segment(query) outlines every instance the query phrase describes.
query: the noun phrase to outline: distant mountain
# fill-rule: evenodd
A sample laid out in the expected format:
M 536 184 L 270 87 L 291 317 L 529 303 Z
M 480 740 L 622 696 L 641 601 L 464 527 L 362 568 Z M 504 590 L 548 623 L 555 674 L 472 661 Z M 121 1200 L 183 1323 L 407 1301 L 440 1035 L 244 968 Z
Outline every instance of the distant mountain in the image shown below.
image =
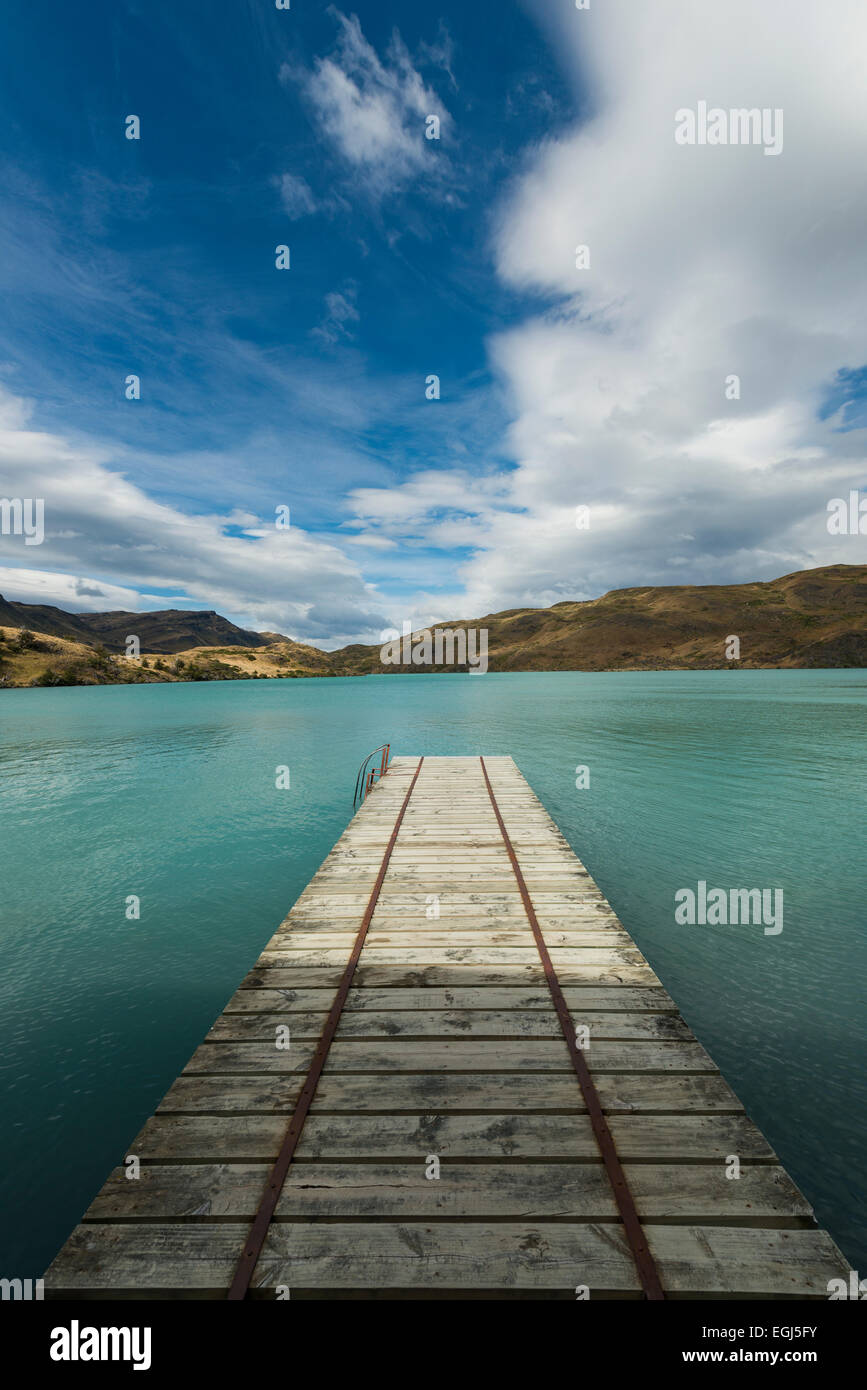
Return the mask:
M 33 631 L 64 638 L 68 640 L 90 642 L 94 641 L 92 631 L 80 620 L 79 615 L 72 614 L 54 606 L 25 604 L 5 600 L 0 594 L 0 626 L 24 627 Z
M 564 601 L 551 607 L 506 610 L 473 620 L 442 621 L 440 628 L 488 629 L 488 668 L 493 671 L 627 670 L 809 667 L 867 667 L 867 566 L 839 565 L 793 573 L 773 581 L 723 586 L 666 586 L 614 590 L 593 601 Z M 55 607 L 8 602 L 0 597 L 0 628 L 21 628 L 123 653 L 127 634 L 139 635 L 142 653 L 173 655 L 176 663 L 149 668 L 149 679 L 421 673 L 455 667 L 382 665 L 379 646 L 355 644 L 330 653 L 273 633 L 257 633 L 238 627 L 214 612 L 171 610 L 147 613 L 72 614 Z M 731 636 L 740 640 L 740 661 L 728 660 L 725 647 Z M 16 684 L 20 677 L 10 670 L 6 678 Z
M 122 611 L 72 614 L 55 607 L 9 602 L 0 597 L 0 625 L 23 626 L 40 633 L 102 645 L 110 652 L 124 652 L 128 635 L 138 635 L 142 651 L 163 654 L 172 654 L 199 646 L 259 647 L 267 640 L 277 640 L 277 634 L 260 634 L 239 627 L 212 611 L 162 610 L 138 613 Z
M 237 626 L 213 611 L 159 610 L 150 612 L 130 613 L 124 611 L 76 615 L 88 626 L 93 635 L 111 651 L 124 651 L 127 635 L 134 634 L 139 637 L 142 651 L 170 654 L 198 646 L 233 646 L 251 648 L 263 644 L 260 634 Z

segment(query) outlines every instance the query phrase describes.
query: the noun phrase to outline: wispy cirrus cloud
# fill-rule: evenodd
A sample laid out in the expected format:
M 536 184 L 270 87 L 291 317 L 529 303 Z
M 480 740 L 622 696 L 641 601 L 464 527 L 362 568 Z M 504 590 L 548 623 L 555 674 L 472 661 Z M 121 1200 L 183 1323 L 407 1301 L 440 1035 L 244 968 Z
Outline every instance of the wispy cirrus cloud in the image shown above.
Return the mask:
M 351 325 L 359 322 L 360 316 L 356 303 L 358 287 L 353 281 L 347 281 L 340 291 L 329 292 L 325 297 L 326 314 L 321 323 L 313 330 L 313 334 L 326 344 L 334 344 L 342 338 L 349 338 L 353 335 Z
M 318 204 L 307 182 L 303 177 L 289 173 L 284 173 L 273 181 L 279 190 L 282 207 L 288 218 L 293 221 L 316 212 Z

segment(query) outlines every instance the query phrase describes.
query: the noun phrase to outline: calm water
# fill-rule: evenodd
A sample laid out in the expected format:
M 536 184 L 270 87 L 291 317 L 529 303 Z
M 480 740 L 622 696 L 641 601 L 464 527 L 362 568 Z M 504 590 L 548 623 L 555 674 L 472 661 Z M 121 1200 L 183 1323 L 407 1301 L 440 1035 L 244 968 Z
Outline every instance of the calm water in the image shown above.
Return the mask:
M 865 1177 L 865 838 L 867 672 L 729 672 L 416 676 L 0 692 L 0 941 L 0 1074 L 4 1098 L 0 1166 L 0 1276 L 39 1276 L 350 818 L 355 768 L 369 750 L 390 737 L 395 753 L 511 753 L 804 1191 L 855 1266 L 867 1272 Z M 783 934 L 765 937 L 760 927 L 708 928 L 674 925 L 674 892 L 703 878 L 713 885 L 785 889 Z M 275 767 L 291 768 L 291 790 L 275 790 Z M 129 893 L 141 898 L 141 921 L 124 918 Z M 576 765 L 591 768 L 590 788 L 575 790 Z

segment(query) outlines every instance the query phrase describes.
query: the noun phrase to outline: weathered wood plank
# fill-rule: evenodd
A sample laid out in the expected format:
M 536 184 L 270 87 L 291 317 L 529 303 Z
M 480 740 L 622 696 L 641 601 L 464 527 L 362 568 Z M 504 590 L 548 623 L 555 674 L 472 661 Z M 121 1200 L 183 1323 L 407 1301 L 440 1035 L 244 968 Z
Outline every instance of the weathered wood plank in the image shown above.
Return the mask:
M 337 1032 L 337 1039 L 480 1037 L 524 1038 L 561 1038 L 562 1033 L 559 1019 L 552 1006 L 547 1012 L 541 1010 L 521 1011 L 450 1010 L 426 1011 L 421 1009 L 381 1012 L 364 1011 L 348 1012 L 342 1016 Z M 600 1013 L 577 1010 L 573 1017 L 574 1027 L 585 1026 L 589 1031 L 590 1048 L 596 1040 L 632 1039 L 691 1040 L 691 1034 L 682 1019 L 663 1014 Z M 287 1013 L 243 1015 L 228 1013 L 221 1016 L 207 1035 L 207 1041 L 274 1041 L 279 1028 L 289 1027 L 291 1038 L 319 1038 L 326 1019 L 325 1013 Z
M 521 928 L 500 928 L 493 922 L 465 932 L 456 924 L 452 930 L 426 926 L 423 920 L 388 928 L 371 926 L 365 944 L 365 951 L 404 949 L 421 951 L 436 950 L 521 950 L 526 954 L 536 950 L 531 930 Z M 296 928 L 293 932 L 280 933 L 266 946 L 266 953 L 292 951 L 351 950 L 357 933 L 323 930 L 312 932 Z M 562 947 L 577 949 L 631 949 L 632 941 L 623 930 L 587 931 L 544 931 L 543 936 L 549 948 Z
M 426 989 L 393 988 L 389 989 L 353 988 L 346 999 L 345 1012 L 417 1009 L 539 1010 L 546 1011 L 552 1007 L 550 991 L 545 987 L 520 989 L 507 987 L 467 988 L 457 986 L 452 989 L 433 987 Z M 223 1013 L 271 1013 L 287 1010 L 291 1013 L 326 1013 L 332 1002 L 335 990 L 326 988 L 241 988 L 229 1001 Z M 647 1011 L 677 1013 L 676 1005 L 663 989 L 622 988 L 611 986 L 606 988 L 566 989 L 563 994 L 572 1010 L 634 1012 Z
M 313 1103 L 314 1112 L 340 1111 L 371 1112 L 383 1111 L 448 1112 L 585 1111 L 585 1105 L 575 1077 L 570 1073 L 547 1073 L 542 1087 L 536 1074 L 489 1073 L 472 1076 L 461 1073 L 325 1074 L 320 1081 Z M 718 1074 L 614 1074 L 598 1076 L 597 1085 L 601 1101 L 607 1111 L 693 1113 L 727 1111 L 739 1112 L 743 1108 L 727 1083 Z M 200 1074 L 179 1076 L 161 1103 L 158 1112 L 226 1113 L 278 1111 L 285 1118 L 295 1105 L 304 1078 L 299 1075 Z
M 562 1220 L 615 1220 L 618 1212 L 611 1187 L 601 1163 L 480 1164 L 442 1163 L 439 1179 L 427 1180 L 425 1160 L 409 1164 L 305 1163 L 292 1168 L 277 1208 L 278 1218 L 286 1220 L 358 1217 L 396 1219 L 487 1217 Z M 627 1164 L 626 1176 L 642 1218 L 742 1219 L 756 1224 L 765 1218 L 803 1222 L 812 1216 L 811 1208 L 783 1169 L 774 1165 L 744 1166 L 737 1182 L 727 1179 L 723 1166 Z M 82 1219 L 90 1221 L 199 1218 L 253 1218 L 269 1173 L 267 1164 L 221 1164 L 145 1165 L 138 1180 L 128 1180 L 125 1168 L 116 1168 Z
M 433 1152 L 443 1159 L 598 1159 L 599 1151 L 588 1117 L 583 1114 L 391 1114 L 359 1115 L 310 1113 L 299 1144 L 298 1162 L 311 1159 L 422 1159 Z M 774 1159 L 773 1151 L 760 1132 L 744 1114 L 694 1115 L 654 1115 L 612 1114 L 608 1121 L 622 1160 L 715 1160 L 722 1164 L 730 1153 L 738 1153 L 742 1162 Z M 285 1128 L 285 1117 L 274 1115 L 176 1115 L 160 1112 L 148 1121 L 129 1149 L 145 1162 L 274 1159 Z
M 441 947 L 420 948 L 378 947 L 365 944 L 360 963 L 395 966 L 460 965 L 464 964 L 493 965 L 536 965 L 539 957 L 535 947 L 517 948 L 469 946 L 457 948 Z M 640 965 L 646 963 L 637 949 L 610 949 L 594 946 L 569 948 L 551 948 L 551 956 L 555 967 L 589 965 Z M 321 948 L 295 949 L 282 947 L 278 950 L 266 949 L 260 958 L 262 964 L 298 965 L 308 967 L 335 965 L 344 967 L 350 953 L 349 948 Z
M 338 1039 L 331 1046 L 325 1071 L 330 1072 L 423 1071 L 434 1069 L 475 1073 L 482 1071 L 524 1071 L 541 1073 L 572 1070 L 565 1040 L 442 1040 L 408 1041 L 400 1037 L 389 1042 L 369 1042 Z M 595 1074 L 610 1071 L 668 1071 L 711 1072 L 717 1069 L 698 1042 L 592 1042 L 588 1051 Z M 276 1043 L 202 1043 L 188 1063 L 183 1074 L 247 1072 L 294 1072 L 309 1067 L 313 1045 L 302 1042 L 287 1048 L 276 1047 Z
M 371 988 L 417 988 L 465 986 L 481 987 L 502 986 L 545 986 L 545 975 L 539 960 L 532 964 L 504 963 L 488 965 L 465 961 L 440 965 L 417 964 L 400 969 L 373 961 L 360 964 L 353 981 L 353 990 Z M 636 963 L 617 960 L 613 962 L 592 962 L 558 967 L 558 976 L 563 986 L 636 986 L 659 987 L 659 981 L 646 962 Z M 339 966 L 304 967 L 285 963 L 263 962 L 261 958 L 242 983 L 242 988 L 338 987 L 342 971 Z
M 617 1224 L 437 1223 L 371 1224 L 274 1223 L 254 1278 L 255 1288 L 272 1297 L 278 1286 L 290 1289 L 431 1289 L 479 1290 L 540 1289 L 569 1291 L 583 1284 L 594 1294 L 638 1291 L 637 1273 Z M 79 1225 L 49 1271 L 46 1282 L 50 1298 L 132 1289 L 153 1295 L 183 1289 L 188 1295 L 223 1296 L 248 1229 L 246 1223 Z M 827 1280 L 848 1273 L 843 1259 L 825 1232 L 649 1224 L 646 1233 L 666 1287 L 679 1294 L 766 1295 L 794 1298 L 827 1298 Z
M 520 932 L 532 943 L 533 937 L 519 917 L 494 913 L 488 916 L 466 916 L 451 918 L 442 912 L 439 918 L 427 918 L 424 913 L 377 918 L 374 914 L 370 929 L 370 937 L 379 937 L 384 933 L 400 933 L 400 945 L 412 945 L 408 933 L 448 932 L 450 938 L 462 934 L 472 933 L 471 946 L 484 945 L 490 931 L 504 931 L 513 937 Z M 634 943 L 617 919 L 602 917 L 573 919 L 568 916 L 547 916 L 543 914 L 537 917 L 545 939 L 553 945 L 561 944 L 552 940 L 553 934 L 560 932 L 568 933 L 575 938 L 573 944 L 580 947 L 601 945 L 607 947 L 634 948 Z M 329 911 L 321 915 L 289 920 L 281 926 L 267 944 L 265 949 L 297 948 L 298 933 L 313 934 L 321 938 L 311 943 L 317 946 L 329 945 L 320 936 L 324 933 L 333 933 L 354 940 L 362 914 L 360 908 L 355 916 L 337 916 Z

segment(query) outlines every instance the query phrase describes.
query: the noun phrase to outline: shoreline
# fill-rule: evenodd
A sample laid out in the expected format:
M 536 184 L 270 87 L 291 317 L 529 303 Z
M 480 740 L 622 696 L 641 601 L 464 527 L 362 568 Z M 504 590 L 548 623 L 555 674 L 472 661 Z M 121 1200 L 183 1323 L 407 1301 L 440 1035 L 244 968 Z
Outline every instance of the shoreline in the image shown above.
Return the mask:
M 309 672 L 293 674 L 264 675 L 239 673 L 231 676 L 173 676 L 129 679 L 36 681 L 19 683 L 0 683 L 0 692 L 15 690 L 110 688 L 137 686 L 248 683 L 263 681 L 351 680 L 392 676 L 470 676 L 475 674 L 472 670 L 441 668 L 425 670 L 388 667 L 380 671 L 348 672 Z M 769 665 L 739 663 L 713 666 L 665 666 L 619 667 L 490 669 L 484 674 L 499 676 L 535 675 L 686 674 L 709 674 L 730 670 L 755 673 L 762 672 L 846 672 L 867 671 L 867 666 Z

